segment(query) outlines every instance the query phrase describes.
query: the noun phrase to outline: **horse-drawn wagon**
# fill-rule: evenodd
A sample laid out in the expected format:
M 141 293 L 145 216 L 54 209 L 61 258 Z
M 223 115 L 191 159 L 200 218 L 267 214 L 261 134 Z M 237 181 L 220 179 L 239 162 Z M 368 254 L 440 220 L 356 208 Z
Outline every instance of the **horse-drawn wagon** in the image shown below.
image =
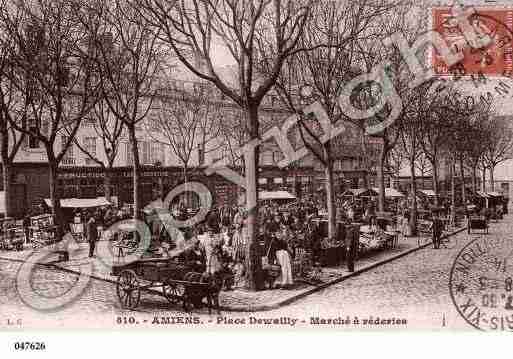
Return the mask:
M 113 267 L 113 274 L 118 276 L 116 290 L 119 301 L 122 307 L 126 309 L 135 309 L 139 304 L 142 291 L 149 291 L 153 293 L 162 295 L 172 304 L 182 303 L 184 310 L 190 311 L 191 307 L 200 307 L 206 304 L 210 313 L 213 307 L 219 312 L 219 295 L 223 282 L 223 278 L 215 274 L 199 273 L 193 271 L 190 266 L 176 259 L 142 259 L 130 263 Z M 205 304 L 202 299 L 206 299 Z

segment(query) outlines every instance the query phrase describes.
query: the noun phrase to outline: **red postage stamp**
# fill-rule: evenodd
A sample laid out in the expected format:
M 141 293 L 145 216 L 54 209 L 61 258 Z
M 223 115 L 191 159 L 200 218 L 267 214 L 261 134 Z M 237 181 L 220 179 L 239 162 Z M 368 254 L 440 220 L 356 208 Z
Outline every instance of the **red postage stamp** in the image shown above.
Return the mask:
M 477 35 L 482 36 L 488 35 L 491 41 L 486 46 L 479 48 L 472 47 L 468 42 L 461 29 L 451 7 L 436 7 L 432 9 L 432 18 L 433 30 L 439 33 L 454 52 L 463 54 L 463 60 L 457 64 L 449 68 L 440 55 L 433 50 L 432 59 L 434 70 L 437 75 L 455 75 L 460 76 L 481 74 L 486 75 L 496 75 L 500 76 L 513 71 L 513 6 L 509 7 L 474 7 L 473 15 L 469 16 L 468 22 Z

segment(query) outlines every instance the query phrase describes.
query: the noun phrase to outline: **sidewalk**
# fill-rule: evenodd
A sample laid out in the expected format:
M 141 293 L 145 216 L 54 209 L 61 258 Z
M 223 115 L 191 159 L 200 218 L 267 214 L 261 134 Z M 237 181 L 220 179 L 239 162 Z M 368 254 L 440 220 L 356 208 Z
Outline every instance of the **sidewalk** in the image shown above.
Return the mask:
M 418 237 L 401 238 L 396 248 L 367 253 L 355 263 L 355 272 L 348 272 L 345 265 L 337 267 L 324 267 L 320 278 L 323 282 L 316 286 L 298 282 L 292 289 L 284 290 L 275 289 L 253 292 L 240 289 L 220 292 L 220 304 L 223 310 L 242 312 L 250 312 L 270 310 L 290 303 L 329 286 L 354 276 L 423 248 L 432 244 L 429 237 L 421 237 L 420 246 Z M 58 255 L 52 255 L 40 262 L 38 264 L 73 273 L 80 273 L 81 267 L 93 263 L 92 278 L 109 282 L 116 283 L 117 277 L 111 275 L 111 267 L 100 260 L 98 255 L 92 259 L 88 257 L 88 243 L 81 243 L 74 246 L 70 252 L 70 259 L 66 262 L 58 262 Z M 23 262 L 29 261 L 33 250 L 29 249 L 20 252 L 12 251 L 0 251 L 0 259 Z M 113 256 L 107 252 L 107 241 L 100 241 L 97 246 L 98 250 L 105 254 L 105 259 Z M 463 227 L 450 232 L 445 236 L 451 236 L 467 228 Z

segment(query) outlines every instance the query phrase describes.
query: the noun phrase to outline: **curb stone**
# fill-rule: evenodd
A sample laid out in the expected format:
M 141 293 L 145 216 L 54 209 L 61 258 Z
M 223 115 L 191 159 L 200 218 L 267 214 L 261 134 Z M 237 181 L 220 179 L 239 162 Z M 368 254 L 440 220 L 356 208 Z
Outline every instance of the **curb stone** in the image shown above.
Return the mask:
M 279 300 L 273 303 L 258 305 L 244 305 L 222 306 L 219 309 L 232 312 L 256 312 L 273 310 L 290 304 L 309 295 L 317 292 L 356 276 L 375 268 L 388 263 L 412 253 L 430 246 L 432 242 L 427 242 L 416 247 L 406 250 L 395 255 L 370 264 L 360 268 L 351 273 L 349 273 L 330 281 L 319 285 L 292 296 L 285 299 Z M 55 263 L 36 263 L 34 264 L 72 274 L 79 274 L 81 272 L 60 266 Z M 116 281 L 91 274 L 90 278 L 114 284 L 116 284 Z M 457 234 L 467 229 L 465 226 L 441 237 L 446 238 Z M 11 261 L 15 262 L 24 263 L 24 260 L 10 258 L 0 257 L 1 260 Z M 149 292 L 158 292 L 151 290 L 146 290 Z

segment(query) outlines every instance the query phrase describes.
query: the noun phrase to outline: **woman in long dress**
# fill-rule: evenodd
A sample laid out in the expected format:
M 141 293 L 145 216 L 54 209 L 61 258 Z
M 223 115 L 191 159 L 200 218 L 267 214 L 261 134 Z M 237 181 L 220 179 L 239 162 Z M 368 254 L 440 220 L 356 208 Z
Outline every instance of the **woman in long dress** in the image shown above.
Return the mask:
M 276 252 L 275 256 L 278 263 L 281 267 L 281 273 L 277 280 L 277 286 L 286 289 L 293 285 L 292 267 L 291 258 L 286 241 L 280 236 L 276 240 Z
M 235 224 L 235 232 L 233 236 L 233 247 L 235 258 L 234 258 L 236 262 L 243 261 L 245 257 L 246 245 L 246 234 L 247 236 L 245 225 L 246 221 L 243 217 L 239 217 L 241 218 Z
M 216 273 L 222 269 L 220 254 L 218 249 L 220 244 L 219 236 L 213 232 L 213 228 L 209 227 L 205 236 L 203 244 L 204 245 L 206 260 L 206 269 L 207 273 L 212 274 Z

